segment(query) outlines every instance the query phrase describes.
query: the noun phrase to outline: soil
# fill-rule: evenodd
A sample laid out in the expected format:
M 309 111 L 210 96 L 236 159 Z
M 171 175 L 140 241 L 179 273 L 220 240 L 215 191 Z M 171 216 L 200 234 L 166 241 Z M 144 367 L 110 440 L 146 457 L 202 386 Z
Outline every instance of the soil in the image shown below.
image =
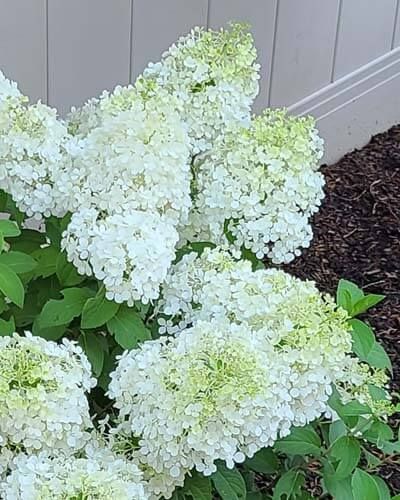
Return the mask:
M 378 338 L 384 345 L 393 363 L 393 374 L 392 389 L 395 395 L 400 392 L 400 124 L 382 134 L 375 136 L 368 145 L 345 156 L 334 165 L 321 167 L 326 180 L 326 197 L 320 210 L 313 220 L 314 238 L 311 246 L 296 260 L 284 269 L 301 278 L 314 280 L 322 291 L 334 293 L 340 277 L 351 280 L 368 292 L 386 294 L 386 300 L 368 312 L 363 319 L 372 325 Z M 381 469 L 380 474 L 391 486 L 393 493 L 400 493 L 400 466 L 392 465 Z M 392 419 L 392 424 L 397 428 L 400 420 L 398 415 Z

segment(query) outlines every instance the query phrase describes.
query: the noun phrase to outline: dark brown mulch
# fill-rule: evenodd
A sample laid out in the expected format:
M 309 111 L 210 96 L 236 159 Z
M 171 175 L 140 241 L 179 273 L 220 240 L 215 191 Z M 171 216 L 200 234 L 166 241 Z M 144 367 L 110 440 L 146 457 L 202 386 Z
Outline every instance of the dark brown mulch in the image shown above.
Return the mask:
M 394 370 L 392 387 L 395 392 L 400 393 L 400 125 L 382 134 L 375 136 L 368 145 L 345 156 L 336 164 L 322 168 L 326 181 L 326 197 L 320 211 L 314 218 L 314 237 L 312 245 L 293 263 L 284 268 L 298 277 L 315 280 L 321 290 L 333 293 L 340 278 L 349 279 L 363 288 L 365 292 L 386 294 L 386 300 L 378 306 L 368 312 L 366 319 L 372 324 L 378 337 L 384 345 L 393 363 Z M 400 470 L 395 467 L 387 467 L 381 471 L 381 475 L 387 479 L 395 492 L 400 492 Z M 398 424 L 394 418 L 394 425 Z

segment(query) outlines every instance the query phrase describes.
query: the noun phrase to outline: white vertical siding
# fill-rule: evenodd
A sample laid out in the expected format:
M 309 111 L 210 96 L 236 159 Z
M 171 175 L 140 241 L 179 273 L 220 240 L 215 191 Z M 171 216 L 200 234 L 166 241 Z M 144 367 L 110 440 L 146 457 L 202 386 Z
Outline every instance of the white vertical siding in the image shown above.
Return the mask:
M 98 94 L 103 90 L 112 88 L 117 84 L 127 84 L 129 80 L 130 56 L 131 0 L 49 0 L 48 5 L 48 99 L 50 104 L 57 107 L 63 114 L 73 105 L 79 105 L 89 98 Z
M 351 145 L 360 145 L 371 134 L 400 121 L 398 98 L 400 94 L 400 0 L 0 0 L 0 67 L 9 77 L 18 81 L 20 88 L 34 100 L 41 99 L 58 108 L 62 115 L 73 105 L 78 105 L 105 89 L 111 89 L 117 84 L 131 83 L 151 60 L 155 61 L 181 35 L 187 33 L 195 24 L 217 29 L 231 21 L 244 21 L 251 25 L 261 66 L 261 90 L 255 105 L 255 112 L 267 106 L 288 106 L 292 113 L 310 112 L 315 115 L 326 135 L 328 151 L 327 159 L 332 160 Z
M 246 22 L 250 24 L 258 54 L 258 61 L 261 65 L 261 72 L 262 78 L 260 82 L 260 93 L 255 104 L 256 109 L 261 109 L 267 107 L 269 101 L 270 79 L 271 73 L 274 38 L 277 4 L 277 0 L 250 0 L 245 2 L 242 0 L 210 0 L 209 4 L 208 25 L 210 28 L 217 29 L 228 24 L 231 21 L 235 21 Z
M 132 48 L 132 76 L 133 80 L 140 74 L 150 61 L 155 62 L 159 60 L 162 53 L 182 35 L 188 33 L 193 26 L 207 26 L 208 0 L 133 0 Z
M 338 13 L 339 9 L 339 0 L 322 1 L 318 0 L 303 0 L 296 2 L 289 0 L 280 0 L 278 7 L 278 14 L 274 58 L 272 72 L 272 80 L 270 102 L 272 106 L 290 105 L 323 87 L 331 81 L 331 76 L 334 53 Z
M 341 14 L 338 29 L 337 49 L 334 72 L 335 80 L 353 71 L 391 50 L 393 31 L 390 27 L 394 26 L 397 4 L 397 0 L 342 0 Z
M 47 83 L 46 52 L 47 48 L 46 19 L 46 0 L 29 1 L 25 0 L 0 0 L 0 69 L 11 78 L 18 81 L 22 90 L 34 100 L 47 100 Z
M 394 32 L 393 36 L 392 49 L 400 46 L 400 0 L 397 0 L 397 8 L 395 18 L 395 23 Z

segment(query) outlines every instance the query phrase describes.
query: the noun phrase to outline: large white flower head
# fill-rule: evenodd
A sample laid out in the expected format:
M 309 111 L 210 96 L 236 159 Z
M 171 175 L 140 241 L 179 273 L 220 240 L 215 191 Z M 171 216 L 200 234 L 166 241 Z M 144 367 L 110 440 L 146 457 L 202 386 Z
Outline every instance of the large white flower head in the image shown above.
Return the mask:
M 138 458 L 146 465 L 152 467 L 158 474 L 163 473 L 182 481 L 185 473 L 194 467 L 200 472 L 208 475 L 215 471 L 215 460 L 222 459 L 230 467 L 252 455 L 260 448 L 271 445 L 278 436 L 288 434 L 294 413 L 290 410 L 290 369 L 278 358 L 271 355 L 271 347 L 263 335 L 249 331 L 246 327 L 221 320 L 208 323 L 199 321 L 196 325 L 177 336 L 146 342 L 140 349 L 127 352 L 120 358 L 116 371 L 111 374 L 109 396 L 115 399 L 124 432 L 129 431 L 138 438 Z
M 140 300 L 145 303 L 158 298 L 160 285 L 165 278 L 175 256 L 175 249 L 178 239 L 178 234 L 173 224 L 157 213 L 134 210 L 107 216 L 90 207 L 74 213 L 63 237 L 62 246 L 66 251 L 68 258 L 77 268 L 80 274 L 93 275 L 105 285 L 107 298 L 120 303 L 125 302 L 132 306 L 135 300 Z
M 117 87 L 112 94 L 105 92 L 94 107 L 89 103 L 90 112 L 88 116 L 96 115 L 95 125 L 84 133 L 79 129 L 79 121 L 74 127 L 78 136 L 81 136 L 81 147 L 74 157 L 74 168 L 65 172 L 64 177 L 60 179 L 60 185 L 73 186 L 75 198 L 71 208 L 92 207 L 109 215 L 120 214 L 132 210 L 152 211 L 164 216 L 175 223 L 186 219 L 191 204 L 190 195 L 190 176 L 189 143 L 186 127 L 177 111 L 176 100 L 162 89 L 158 89 L 152 96 L 141 94 L 132 87 Z
M 94 276 L 105 283 L 108 298 L 130 304 L 137 300 L 148 301 L 158 298 L 159 286 L 175 256 L 175 247 L 178 241 L 176 226 L 186 222 L 191 203 L 190 194 L 190 179 L 189 142 L 186 127 L 177 111 L 176 99 L 161 88 L 153 94 L 141 93 L 131 87 L 116 87 L 112 95 L 106 92 L 98 99 L 90 102 L 80 111 L 73 113 L 70 128 L 80 140 L 80 148 L 74 158 L 74 168 L 64 173 L 58 183 L 75 198 L 69 203 L 75 212 L 63 238 L 62 245 L 66 250 L 68 257 L 77 267 L 79 272 Z
M 149 496 L 146 495 L 142 481 L 142 475 L 135 464 L 115 455 L 107 449 L 98 450 L 91 456 L 79 457 L 67 456 L 50 457 L 43 453 L 29 456 L 22 454 L 17 456 L 14 460 L 11 473 L 0 486 L 3 500 L 65 500 L 69 499 L 124 500 L 147 500 Z
M 322 155 L 322 141 L 318 135 L 312 118 L 300 118 L 287 116 L 285 110 L 268 110 L 258 117 L 254 118 L 249 129 L 238 126 L 231 127 L 217 138 L 213 148 L 210 152 L 195 159 L 193 169 L 192 193 L 194 198 L 189 224 L 182 229 L 182 242 L 200 240 L 222 244 L 231 242 L 238 251 L 243 247 L 250 250 L 260 258 L 266 255 L 275 263 L 289 262 L 300 253 L 300 249 L 309 246 L 312 236 L 310 216 L 317 211 L 323 196 L 323 177 L 318 171 L 318 162 Z
M 270 344 L 277 357 L 281 356 L 292 372 L 291 382 L 297 386 L 291 391 L 294 397 L 291 408 L 294 414 L 293 425 L 303 425 L 327 411 L 327 401 L 333 383 L 339 391 L 344 402 L 355 399 L 364 404 L 368 404 L 376 414 L 387 414 L 390 410 L 390 397 L 386 394 L 382 401 L 374 402 L 369 389 L 373 385 L 386 391 L 387 375 L 384 370 L 371 369 L 352 355 L 352 335 L 347 312 L 336 306 L 332 297 L 320 293 L 313 282 L 300 280 L 280 270 L 272 269 L 260 269 L 254 272 L 249 261 L 237 261 L 225 250 L 206 248 L 200 256 L 194 252 L 183 256 L 181 260 L 170 269 L 157 310 L 167 316 L 159 319 L 161 333 L 184 334 L 184 328 L 199 321 L 211 321 L 217 318 L 224 318 L 232 323 L 244 326 L 250 331 L 262 334 Z
M 161 61 L 155 64 L 151 63 L 136 83 L 138 89 L 147 89 L 155 82 L 180 99 L 182 115 L 188 124 L 193 146 L 193 154 L 209 149 L 217 135 L 223 132 L 228 123 L 235 122 L 245 125 L 249 123 L 251 106 L 258 92 L 259 65 L 255 63 L 256 53 L 252 36 L 243 25 L 233 24 L 229 30 L 214 31 L 196 27 L 187 35 L 180 38 L 163 56 Z
M 61 345 L 33 336 L 27 331 L 24 338 L 16 334 L 11 337 L 0 337 L 0 449 L 4 446 L 5 451 L 12 449 L 16 450 L 20 449 L 30 453 L 35 453 L 41 450 L 71 452 L 82 447 L 87 440 L 87 431 L 91 426 L 91 422 L 86 394 L 96 383 L 91 376 L 90 364 L 79 346 L 65 339 Z
M 10 194 L 16 203 L 17 207 L 29 216 L 53 215 L 62 216 L 66 213 L 67 209 L 64 198 L 60 194 L 55 187 L 55 180 L 62 168 L 67 168 L 70 164 L 70 158 L 66 153 L 65 149 L 70 138 L 65 124 L 57 118 L 56 111 L 40 102 L 33 105 L 28 105 L 28 99 L 19 92 L 15 83 L 8 81 L 0 71 L 0 188 Z

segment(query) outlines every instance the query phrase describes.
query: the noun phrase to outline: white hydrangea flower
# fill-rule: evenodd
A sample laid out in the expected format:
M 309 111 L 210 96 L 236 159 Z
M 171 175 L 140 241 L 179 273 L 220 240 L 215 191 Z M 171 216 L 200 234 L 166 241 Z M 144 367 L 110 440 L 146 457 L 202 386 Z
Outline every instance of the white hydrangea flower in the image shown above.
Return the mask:
M 72 195 L 69 204 L 73 211 L 72 219 L 63 237 L 62 246 L 80 273 L 94 276 L 105 283 L 108 299 L 132 304 L 136 299 L 146 303 L 158 297 L 159 287 L 175 257 L 175 248 L 179 238 L 175 227 L 186 222 L 191 205 L 190 190 L 191 175 L 189 153 L 189 140 L 186 128 L 177 110 L 177 100 L 162 89 L 150 93 L 140 92 L 132 86 L 116 88 L 113 93 L 104 92 L 100 98 L 89 101 L 81 110 L 75 110 L 71 116 L 70 129 L 77 139 L 73 168 L 59 176 L 60 189 Z
M 243 25 L 233 24 L 229 30 L 214 31 L 196 27 L 187 35 L 180 38 L 163 56 L 161 62 L 149 65 L 136 83 L 138 89 L 147 91 L 155 83 L 165 89 L 171 94 L 179 98 L 183 118 L 188 123 L 194 154 L 210 149 L 215 138 L 222 133 L 228 124 L 233 122 L 247 126 L 250 121 L 251 106 L 258 92 L 259 65 L 255 63 L 256 53 L 252 36 Z
M 322 141 L 318 135 L 312 118 L 289 117 L 284 110 L 268 110 L 258 117 L 254 118 L 249 129 L 237 126 L 228 129 L 216 139 L 212 151 L 196 159 L 193 166 L 194 178 L 192 183 L 193 205 L 188 226 L 181 228 L 182 245 L 188 241 L 210 241 L 216 244 L 228 244 L 227 230 L 231 233 L 234 249 L 248 248 L 261 259 L 266 255 L 275 263 L 289 262 L 300 253 L 300 248 L 308 247 L 312 238 L 310 218 L 319 208 L 323 195 L 324 180 L 318 170 L 318 162 L 322 155 Z
M 88 116 L 96 115 L 95 126 L 83 133 L 79 128 L 79 122 L 73 126 L 81 138 L 80 148 L 76 150 L 73 169 L 66 171 L 59 180 L 60 186 L 67 186 L 65 191 L 72 191 L 76 199 L 70 202 L 74 211 L 81 208 L 94 208 L 108 215 L 123 214 L 128 211 L 139 210 L 157 213 L 174 223 L 185 221 L 191 204 L 190 195 L 190 179 L 189 141 L 185 125 L 176 109 L 175 99 L 160 88 L 153 96 L 142 95 L 132 87 L 117 87 L 112 94 L 105 92 L 94 107 L 90 102 Z
M 33 105 L 27 105 L 28 99 L 19 92 L 15 83 L 8 81 L 0 71 L 0 188 L 11 195 L 18 208 L 29 216 L 34 216 L 39 219 L 41 215 L 48 216 L 52 215 L 63 216 L 68 211 L 65 201 L 55 186 L 55 180 L 59 171 L 70 166 L 70 158 L 66 152 L 67 143 L 70 139 L 66 125 L 58 119 L 55 110 L 39 102 Z
M 108 500 L 148 500 L 142 480 L 142 475 L 135 464 L 115 455 L 107 449 L 98 449 L 92 456 L 82 457 L 66 456 L 50 457 L 43 453 L 29 456 L 22 454 L 18 455 L 14 460 L 11 473 L 0 485 L 3 500 L 38 500 L 85 499 Z
M 183 483 L 185 473 L 194 467 L 207 476 L 216 470 L 215 460 L 220 459 L 225 461 L 229 467 L 233 467 L 235 462 L 242 462 L 261 448 L 272 445 L 278 436 L 287 435 L 294 417 L 291 407 L 291 370 L 284 361 L 273 355 L 272 347 L 264 335 L 250 331 L 245 327 L 224 321 L 216 321 L 209 323 L 198 321 L 195 326 L 176 337 L 163 338 L 144 343 L 140 349 L 124 353 L 111 377 L 108 396 L 115 398 L 124 433 L 128 431 L 138 438 L 138 456 L 141 462 L 154 469 L 157 474 L 166 474 Z
M 145 303 L 158 298 L 160 285 L 167 275 L 168 270 L 175 257 L 175 247 L 179 237 L 174 225 L 164 217 L 152 212 L 138 211 L 127 211 L 122 214 L 104 216 L 92 207 L 74 213 L 63 237 L 62 246 L 66 251 L 68 259 L 73 262 L 80 274 L 93 275 L 105 285 L 107 298 L 120 303 L 125 302 L 132 306 L 135 300 L 140 300 Z
M 0 337 L 0 443 L 1 455 L 20 449 L 29 453 L 44 451 L 52 452 L 56 451 L 71 452 L 85 445 L 88 435 L 87 430 L 92 427 L 86 393 L 97 383 L 91 376 L 90 364 L 80 347 L 65 338 L 60 345 L 26 333 L 24 338 L 15 333 L 12 337 Z
M 326 403 L 332 383 L 336 386 L 345 402 L 355 399 L 364 404 L 370 405 L 376 413 L 387 414 L 391 403 L 388 395 L 382 401 L 374 402 L 369 391 L 371 384 L 384 389 L 388 379 L 386 371 L 372 369 L 352 356 L 352 345 L 351 328 L 348 323 L 348 313 L 336 306 L 332 297 L 320 293 L 312 281 L 302 281 L 280 270 L 272 269 L 260 269 L 254 272 L 249 261 L 236 261 L 228 251 L 206 248 L 200 256 L 193 252 L 183 256 L 181 260 L 170 269 L 157 310 L 167 316 L 160 318 L 160 333 L 182 334 L 185 327 L 198 321 L 211 321 L 217 318 L 223 318 L 235 324 L 245 325 L 248 330 L 262 333 L 272 345 L 277 355 L 284 355 L 288 366 L 292 366 L 298 386 L 293 395 L 301 388 L 302 397 L 293 408 L 295 425 L 303 425 L 327 411 Z

